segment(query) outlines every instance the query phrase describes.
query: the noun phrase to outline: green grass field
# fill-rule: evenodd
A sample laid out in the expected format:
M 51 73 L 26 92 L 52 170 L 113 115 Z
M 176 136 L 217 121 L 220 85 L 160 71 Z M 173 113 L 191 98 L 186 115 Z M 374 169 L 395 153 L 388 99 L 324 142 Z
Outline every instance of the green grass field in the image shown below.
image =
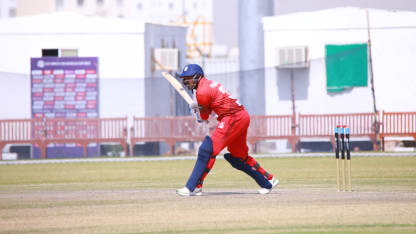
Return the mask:
M 256 195 L 258 187 L 249 177 L 234 169 L 224 160 L 218 160 L 204 184 L 204 195 L 197 197 L 180 197 L 175 194 L 175 189 L 184 186 L 187 178 L 193 167 L 194 160 L 135 162 L 119 162 L 11 165 L 0 165 L 0 233 L 323 233 L 416 233 L 416 157 L 358 157 L 353 159 L 352 166 L 353 192 L 336 192 L 335 169 L 335 160 L 331 157 L 309 157 L 307 158 L 263 158 L 257 159 L 264 168 L 278 176 L 280 183 L 277 189 L 267 195 Z

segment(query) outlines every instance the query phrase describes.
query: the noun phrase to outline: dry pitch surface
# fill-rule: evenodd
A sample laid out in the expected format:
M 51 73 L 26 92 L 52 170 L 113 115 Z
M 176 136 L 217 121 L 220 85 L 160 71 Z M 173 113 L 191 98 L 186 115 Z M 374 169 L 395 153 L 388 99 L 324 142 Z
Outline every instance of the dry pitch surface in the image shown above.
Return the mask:
M 126 233 L 149 232 L 174 233 L 277 233 L 281 232 L 298 233 L 323 232 L 336 233 L 416 233 L 416 157 L 398 158 L 404 161 L 394 165 L 397 159 L 387 158 L 357 159 L 353 172 L 354 191 L 350 193 L 336 192 L 333 177 L 333 161 L 325 158 L 309 159 L 261 159 L 262 164 L 267 165 L 280 173 L 281 184 L 270 195 L 256 195 L 257 187 L 248 178 L 232 169 L 222 159 L 218 161 L 212 174 L 207 179 L 203 196 L 183 197 L 175 195 L 175 188 L 182 186 L 193 165 L 193 161 L 140 163 L 94 164 L 79 163 L 66 165 L 28 165 L 0 166 L 0 233 Z M 10 173 L 16 173 L 12 183 Z M 378 168 L 370 167 L 375 162 Z M 167 174 L 171 174 L 170 179 L 165 179 Z

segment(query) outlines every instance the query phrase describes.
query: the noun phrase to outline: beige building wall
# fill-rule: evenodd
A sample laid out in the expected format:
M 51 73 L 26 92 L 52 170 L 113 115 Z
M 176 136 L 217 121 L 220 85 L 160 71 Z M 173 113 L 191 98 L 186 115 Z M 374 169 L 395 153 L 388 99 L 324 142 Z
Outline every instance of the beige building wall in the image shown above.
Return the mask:
M 16 4 L 14 0 L 0 0 L 0 19 L 3 18 L 11 18 L 16 16 Z
M 112 17 L 125 17 L 127 18 L 125 13 L 127 10 L 129 5 L 135 1 L 121 0 L 64 0 L 60 0 L 63 2 L 56 9 L 57 12 L 62 11 L 66 11 L 77 12 L 86 15 L 90 15 Z
M 39 14 L 43 14 L 55 12 L 56 8 L 55 7 L 55 0 L 16 0 L 16 16 L 23 16 Z
M 159 24 L 175 24 L 189 27 L 187 35 L 187 44 L 188 42 L 187 56 L 195 58 L 204 55 L 210 55 L 217 50 L 212 50 L 213 42 L 213 0 L 184 0 L 180 1 L 168 0 L 17 0 L 17 16 L 44 14 L 58 12 L 74 12 L 88 16 L 117 17 L 131 19 Z
M 167 23 L 178 20 L 181 16 L 185 15 L 188 21 L 192 21 L 201 16 L 207 21 L 212 22 L 213 15 L 212 8 L 212 1 L 192 0 L 175 1 L 169 0 L 16 0 L 17 10 L 17 16 L 41 14 L 66 11 L 77 12 L 85 15 L 108 16 L 113 17 L 132 18 L 159 23 Z

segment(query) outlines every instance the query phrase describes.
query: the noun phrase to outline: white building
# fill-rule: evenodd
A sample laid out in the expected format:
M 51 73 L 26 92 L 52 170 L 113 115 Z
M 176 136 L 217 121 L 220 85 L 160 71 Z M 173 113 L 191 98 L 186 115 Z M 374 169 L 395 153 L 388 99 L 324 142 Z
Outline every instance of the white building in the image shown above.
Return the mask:
M 185 62 L 185 43 L 186 27 L 161 25 L 123 19 L 81 16 L 73 13 L 58 13 L 54 14 L 22 17 L 0 20 L 0 49 L 2 56 L 0 56 L 0 119 L 31 118 L 31 100 L 30 57 L 42 57 L 42 49 L 71 49 L 76 51 L 79 57 L 98 57 L 99 63 L 99 73 L 100 117 L 115 117 L 155 115 L 170 115 L 169 101 L 156 105 L 154 95 L 161 98 L 169 94 L 169 83 L 154 84 L 149 81 L 161 79 L 144 79 L 160 76 L 159 71 L 153 69 L 152 50 L 156 48 L 176 48 L 183 53 L 179 53 L 179 66 L 183 66 Z M 159 93 L 152 89 L 157 85 Z
M 181 1 L 163 0 L 44 0 L 40 1 L 26 0 L 6 0 L 11 2 L 15 2 L 15 7 L 17 3 L 17 15 L 20 16 L 61 12 L 75 12 L 86 15 L 94 15 L 110 17 L 131 18 L 143 20 L 147 22 L 162 23 L 168 23 L 178 20 L 179 17 L 184 16 L 189 20 L 193 20 L 202 15 L 208 21 L 212 21 L 212 1 L 188 0 Z
M 62 12 L 74 12 L 88 16 L 114 17 L 139 20 L 157 24 L 170 24 L 188 26 L 187 41 L 188 46 L 187 53 L 187 57 L 197 57 L 201 56 L 198 50 L 205 54 L 211 54 L 217 52 L 212 49 L 213 39 L 212 31 L 213 11 L 213 0 L 184 0 L 180 1 L 166 0 L 43 0 L 39 1 L 27 0 L 8 0 L 16 2 L 17 16 L 21 16 Z
M 0 19 L 3 18 L 8 18 L 15 17 L 16 15 L 16 0 L 0 0 Z
M 358 87 L 336 94 L 327 93 L 326 82 L 325 45 L 332 44 L 344 44 L 367 43 L 368 38 L 366 9 L 357 8 L 336 8 L 327 10 L 270 17 L 263 18 L 265 45 L 265 66 L 271 68 L 277 66 L 277 48 L 297 46 L 307 46 L 309 54 L 310 64 L 309 68 L 294 70 L 296 112 L 304 114 L 309 113 L 340 113 L 373 112 L 373 104 L 370 80 L 367 87 Z M 375 97 L 378 110 L 391 111 L 416 111 L 416 86 L 415 71 L 416 63 L 414 57 L 416 50 L 416 12 L 408 12 L 377 10 L 369 10 L 369 16 L 374 77 Z M 290 72 L 275 69 L 268 69 L 266 80 L 266 115 L 292 114 L 292 107 L 290 95 Z

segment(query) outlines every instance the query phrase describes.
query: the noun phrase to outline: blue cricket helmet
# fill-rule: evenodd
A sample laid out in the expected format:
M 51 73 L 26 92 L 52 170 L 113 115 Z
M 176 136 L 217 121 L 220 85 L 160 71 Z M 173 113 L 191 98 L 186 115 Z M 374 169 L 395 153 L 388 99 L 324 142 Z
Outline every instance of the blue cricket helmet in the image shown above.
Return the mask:
M 197 64 L 187 64 L 183 69 L 182 74 L 181 72 L 180 77 L 189 77 L 197 75 L 203 77 L 204 75 L 203 69 Z

